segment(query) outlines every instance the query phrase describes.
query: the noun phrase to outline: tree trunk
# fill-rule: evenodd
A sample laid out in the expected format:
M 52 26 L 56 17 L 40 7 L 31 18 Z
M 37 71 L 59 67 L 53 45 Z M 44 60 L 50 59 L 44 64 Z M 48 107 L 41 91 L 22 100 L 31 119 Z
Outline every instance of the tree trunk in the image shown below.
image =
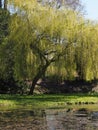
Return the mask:
M 41 77 L 41 75 L 38 71 L 38 73 L 34 78 L 32 82 L 31 89 L 30 87 L 29 95 L 32 95 L 34 91 L 35 87 L 35 86 L 37 82 Z
M 2 8 L 6 10 L 7 10 L 7 0 L 2 1 L 4 0 L 0 0 L 0 8 Z
M 7 0 L 4 0 L 4 9 L 7 10 Z
M 42 66 L 42 65 L 39 66 L 38 71 L 38 72 L 34 78 L 29 92 L 29 95 L 32 95 L 34 91 L 35 87 L 36 84 L 39 79 L 42 78 L 42 77 L 45 73 L 50 63 L 48 63 Z
M 2 0 L 0 0 L 0 8 L 2 8 Z

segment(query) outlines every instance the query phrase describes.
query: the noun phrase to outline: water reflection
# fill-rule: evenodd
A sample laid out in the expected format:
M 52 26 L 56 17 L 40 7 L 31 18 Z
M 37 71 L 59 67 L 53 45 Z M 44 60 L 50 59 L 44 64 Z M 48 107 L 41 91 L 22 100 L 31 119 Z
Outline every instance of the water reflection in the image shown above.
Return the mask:
M 46 118 L 47 122 L 48 130 L 59 130 L 57 129 L 62 130 L 91 130 L 95 129 L 93 130 L 98 130 L 98 120 L 96 120 L 96 122 L 92 120 L 91 116 L 90 115 L 89 113 L 88 116 L 85 116 L 81 115 L 81 114 L 80 112 L 80 116 L 77 117 L 76 114 L 76 112 L 73 112 L 67 113 L 65 109 L 65 111 L 63 110 L 64 111 L 54 112 L 54 114 L 52 110 L 52 113 L 49 109 L 48 114 L 46 111 Z M 87 114 L 85 113 L 84 113 L 85 115 Z M 77 114 L 79 115 L 79 113 Z
M 78 115 L 77 117 L 76 111 L 72 111 L 68 112 L 66 109 L 58 110 L 54 109 L 38 110 L 26 110 L 20 109 L 22 110 L 5 111 L 0 111 L 0 130 L 98 130 L 98 118 L 96 118 L 98 114 L 98 112 L 92 112 L 85 115 L 87 116 L 81 116 L 81 112 L 79 117 Z M 94 117 L 95 115 L 95 119 L 94 121 Z M 83 114 L 85 114 L 84 112 Z

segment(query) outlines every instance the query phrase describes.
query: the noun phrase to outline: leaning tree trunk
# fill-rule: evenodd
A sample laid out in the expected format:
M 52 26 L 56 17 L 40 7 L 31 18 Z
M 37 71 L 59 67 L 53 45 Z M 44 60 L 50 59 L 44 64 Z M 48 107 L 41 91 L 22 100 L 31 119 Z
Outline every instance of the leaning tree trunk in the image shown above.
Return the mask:
M 31 89 L 30 87 L 29 95 L 32 95 L 34 91 L 35 87 L 35 86 L 37 82 L 41 77 L 41 73 L 38 72 L 34 78 L 32 82 Z
M 31 89 L 30 87 L 29 95 L 32 95 L 34 91 L 35 87 L 35 86 L 37 82 L 45 73 L 50 63 L 46 63 L 48 64 L 42 65 L 44 66 L 40 65 L 37 73 L 32 82 Z

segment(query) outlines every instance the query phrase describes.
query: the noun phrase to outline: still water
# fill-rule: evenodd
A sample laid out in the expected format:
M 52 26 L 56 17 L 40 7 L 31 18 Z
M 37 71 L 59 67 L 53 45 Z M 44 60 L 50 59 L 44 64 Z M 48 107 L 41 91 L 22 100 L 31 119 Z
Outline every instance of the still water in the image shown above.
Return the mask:
M 34 110 L 30 109 L 20 109 L 1 111 L 0 109 L 0 130 L 98 130 L 98 112 L 96 111 L 88 111 L 84 108 L 79 110 L 69 109 L 48 109 L 42 110 L 38 109 Z

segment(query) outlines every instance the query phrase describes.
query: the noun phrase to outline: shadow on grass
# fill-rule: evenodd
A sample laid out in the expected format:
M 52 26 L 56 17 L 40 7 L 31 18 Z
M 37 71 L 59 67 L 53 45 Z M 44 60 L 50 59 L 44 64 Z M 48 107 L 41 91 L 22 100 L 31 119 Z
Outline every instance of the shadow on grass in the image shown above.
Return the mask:
M 98 94 L 84 94 L 82 93 L 76 94 L 72 93 L 74 94 L 48 94 L 36 95 L 28 96 L 26 95 L 22 96 L 18 95 L 14 95 L 0 94 L 0 100 L 15 100 L 19 101 L 24 100 L 29 100 L 34 101 L 32 100 L 39 101 L 61 101 L 69 99 L 71 100 L 72 99 L 77 99 L 81 97 L 83 98 L 86 97 L 98 97 Z

